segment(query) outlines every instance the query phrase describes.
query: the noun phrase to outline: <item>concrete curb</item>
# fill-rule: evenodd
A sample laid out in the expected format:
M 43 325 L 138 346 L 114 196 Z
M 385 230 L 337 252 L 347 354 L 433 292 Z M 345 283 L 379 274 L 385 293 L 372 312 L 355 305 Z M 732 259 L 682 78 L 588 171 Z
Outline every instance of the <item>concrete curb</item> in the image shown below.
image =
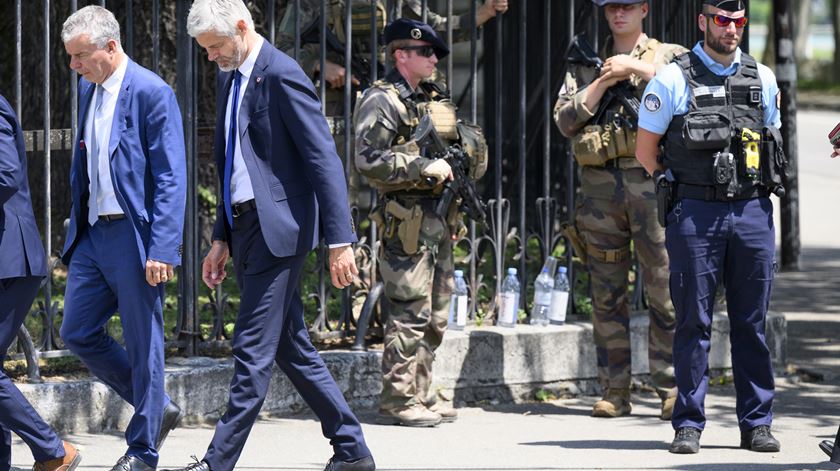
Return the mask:
M 573 394 L 593 392 L 596 388 L 596 362 L 591 323 L 574 322 L 563 326 L 539 327 L 520 325 L 513 329 L 497 327 L 468 328 L 462 332 L 449 331 L 436 355 L 435 368 L 436 387 L 453 394 L 457 404 L 484 401 L 499 403 L 532 400 L 537 389 L 563 390 Z M 17 385 L 43 417 L 61 433 L 96 433 L 106 430 L 123 430 L 130 419 L 133 409 L 100 381 L 80 381 Z M 222 415 L 226 406 L 229 382 L 233 372 L 232 359 L 174 358 L 166 363 L 166 389 L 173 399 L 185 410 L 187 423 L 213 423 Z M 381 387 L 381 352 L 322 351 L 325 362 L 352 408 L 357 411 L 375 411 Z M 262 413 L 279 414 L 299 412 L 308 408 L 288 379 L 276 368 Z M 729 323 L 725 315 L 714 315 L 710 364 L 711 369 L 730 368 Z M 633 352 L 633 375 L 648 374 L 647 349 L 648 316 L 642 313 L 631 317 L 631 344 L 637 347 Z M 771 311 L 767 323 L 767 339 L 777 368 L 786 362 L 786 322 L 783 315 Z

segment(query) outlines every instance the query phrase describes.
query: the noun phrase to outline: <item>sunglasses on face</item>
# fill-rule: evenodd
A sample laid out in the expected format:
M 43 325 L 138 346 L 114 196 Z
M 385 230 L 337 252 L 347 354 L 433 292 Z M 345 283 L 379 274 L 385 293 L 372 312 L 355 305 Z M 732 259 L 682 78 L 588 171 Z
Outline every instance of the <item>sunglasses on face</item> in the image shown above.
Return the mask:
M 416 46 L 408 46 L 399 48 L 406 51 L 413 50 L 419 55 L 428 58 L 432 57 L 435 53 L 435 48 L 430 45 L 420 45 Z
M 712 19 L 714 24 L 719 27 L 728 27 L 731 23 L 735 24 L 736 28 L 741 28 L 745 27 L 748 22 L 748 17 L 732 18 L 727 16 L 716 14 L 705 14 L 708 18 Z

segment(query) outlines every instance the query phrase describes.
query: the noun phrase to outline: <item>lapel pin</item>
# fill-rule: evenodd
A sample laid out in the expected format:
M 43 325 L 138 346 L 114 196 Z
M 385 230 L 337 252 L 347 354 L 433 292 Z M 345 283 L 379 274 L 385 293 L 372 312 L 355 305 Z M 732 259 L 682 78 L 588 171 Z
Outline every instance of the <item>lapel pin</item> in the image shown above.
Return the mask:
M 262 76 L 257 76 L 256 78 L 256 82 L 257 84 L 261 83 L 262 79 Z
M 79 142 L 79 146 L 80 150 L 84 151 L 86 149 L 84 140 L 82 138 Z

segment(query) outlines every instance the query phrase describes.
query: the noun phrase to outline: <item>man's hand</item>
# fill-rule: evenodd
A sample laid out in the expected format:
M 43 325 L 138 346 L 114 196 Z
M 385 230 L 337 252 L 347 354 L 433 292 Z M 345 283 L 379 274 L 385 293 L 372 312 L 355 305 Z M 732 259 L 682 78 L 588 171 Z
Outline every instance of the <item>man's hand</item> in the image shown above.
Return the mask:
M 358 274 L 358 269 L 356 265 L 352 244 L 347 246 L 337 247 L 329 249 L 329 268 L 333 285 L 338 289 L 342 289 L 350 285 Z
M 174 269 L 172 264 L 170 264 L 153 260 L 147 260 L 145 274 L 147 283 L 148 283 L 152 286 L 156 286 L 160 283 L 165 283 L 174 277 Z
M 330 61 L 325 61 L 325 71 L 321 75 L 321 79 L 329 83 L 330 87 L 336 89 L 344 87 L 346 76 L 346 71 L 344 67 Z M 351 81 L 353 85 L 360 85 L 360 81 L 355 76 L 351 76 Z M 317 72 L 319 71 L 320 63 L 316 63 L 315 70 Z
M 611 57 L 606 60 L 601 70 L 601 76 L 607 75 L 611 76 L 629 78 L 632 73 L 647 81 L 651 80 L 655 74 L 655 67 L 651 64 L 646 63 L 624 54 L 620 54 Z
M 202 279 L 208 288 L 213 289 L 225 279 L 226 275 L 224 268 L 229 256 L 229 250 L 226 242 L 222 241 L 213 241 L 212 245 L 208 253 L 205 257 L 202 266 Z
M 484 4 L 480 6 L 476 12 L 476 26 L 480 26 L 494 17 L 498 14 L 504 14 L 508 9 L 508 0 L 485 0 Z
M 833 149 L 833 153 L 831 154 L 831 158 L 835 158 L 839 156 L 840 156 L 840 147 L 834 147 Z
M 454 175 L 450 165 L 443 159 L 436 159 L 424 167 L 421 171 L 421 176 L 434 178 L 437 182 L 439 184 L 447 180 L 454 180 Z

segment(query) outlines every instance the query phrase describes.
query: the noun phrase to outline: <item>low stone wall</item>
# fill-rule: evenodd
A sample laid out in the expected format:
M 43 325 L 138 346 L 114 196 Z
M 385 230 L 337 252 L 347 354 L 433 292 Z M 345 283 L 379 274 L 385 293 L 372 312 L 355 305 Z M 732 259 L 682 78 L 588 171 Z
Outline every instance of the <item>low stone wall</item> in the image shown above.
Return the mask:
M 435 358 L 435 386 L 453 394 L 457 404 L 478 401 L 515 402 L 532 399 L 537 389 L 566 390 L 573 394 L 594 392 L 596 385 L 595 347 L 590 323 L 575 322 L 562 326 L 535 327 L 522 324 L 513 329 L 497 327 L 468 328 L 462 332 L 448 332 Z M 18 385 L 46 421 L 62 432 L 95 432 L 125 428 L 134 410 L 101 382 L 91 380 Z M 166 390 L 186 412 L 188 423 L 214 422 L 225 410 L 233 368 L 231 359 L 220 360 L 205 358 L 174 358 L 167 362 Z M 375 411 L 380 389 L 381 352 L 328 351 L 321 354 L 353 410 Z M 264 409 L 265 414 L 295 413 L 307 407 L 286 377 L 276 368 Z M 644 375 L 648 372 L 647 351 L 648 316 L 641 314 L 631 318 L 631 340 L 633 347 L 633 375 Z M 715 369 L 729 368 L 729 323 L 723 314 L 714 317 L 709 367 Z M 784 315 L 772 312 L 767 321 L 767 338 L 775 363 L 780 366 L 785 363 L 786 327 Z

